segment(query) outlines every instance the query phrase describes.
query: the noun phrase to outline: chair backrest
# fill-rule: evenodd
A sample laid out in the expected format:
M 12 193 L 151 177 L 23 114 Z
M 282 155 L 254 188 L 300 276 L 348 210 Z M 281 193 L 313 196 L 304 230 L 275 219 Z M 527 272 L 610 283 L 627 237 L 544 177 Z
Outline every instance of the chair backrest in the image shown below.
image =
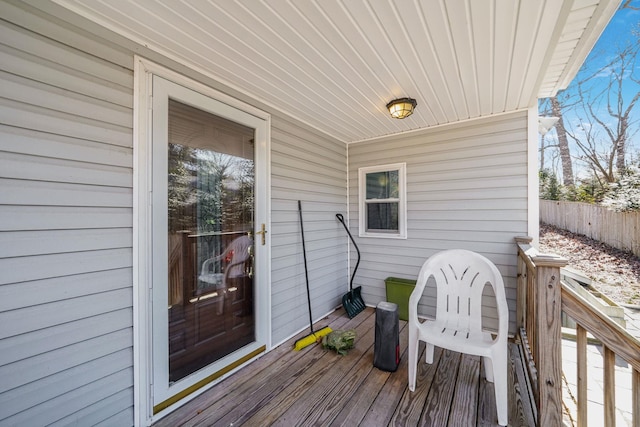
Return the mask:
M 454 249 L 440 252 L 429 258 L 423 265 L 409 303 L 410 320 L 417 321 L 417 306 L 429 278 L 435 280 L 437 296 L 436 311 L 436 319 L 459 331 L 468 331 L 473 334 L 480 333 L 482 329 L 482 296 L 484 288 L 487 284 L 491 286 L 495 295 L 498 313 L 499 331 L 507 332 L 508 325 L 508 308 L 506 300 L 502 276 L 493 263 L 480 254 L 468 250 Z
M 230 243 L 225 250 L 225 254 L 229 254 L 231 258 L 227 267 L 226 277 L 238 277 L 244 275 L 244 262 L 248 260 L 250 255 L 249 249 L 253 243 L 250 237 L 244 235 L 237 238 Z

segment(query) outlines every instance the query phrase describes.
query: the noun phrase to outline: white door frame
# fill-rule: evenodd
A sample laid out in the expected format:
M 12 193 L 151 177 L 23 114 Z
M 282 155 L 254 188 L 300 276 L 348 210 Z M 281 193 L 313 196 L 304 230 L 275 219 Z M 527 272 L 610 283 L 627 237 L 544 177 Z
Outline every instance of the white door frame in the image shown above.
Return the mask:
M 256 227 L 264 223 L 270 232 L 270 115 L 238 100 L 136 55 L 134 61 L 134 128 L 133 239 L 133 290 L 134 368 L 134 409 L 136 425 L 147 425 L 206 390 L 238 368 L 226 372 L 215 381 L 206 383 L 209 372 L 193 376 L 191 388 L 200 387 L 181 400 L 154 414 L 154 397 L 153 351 L 152 306 L 153 275 L 152 266 L 152 162 L 152 134 L 153 76 L 157 76 L 181 87 L 212 99 L 214 103 L 229 111 L 235 110 L 252 121 L 251 127 L 256 128 L 255 143 L 256 150 L 255 167 L 256 181 L 262 186 L 256 193 Z M 256 247 L 256 253 L 262 249 L 262 256 L 256 256 L 256 300 L 264 304 L 264 308 L 256 317 L 256 333 L 258 341 L 265 346 L 267 351 L 271 349 L 270 233 L 266 233 L 266 246 Z

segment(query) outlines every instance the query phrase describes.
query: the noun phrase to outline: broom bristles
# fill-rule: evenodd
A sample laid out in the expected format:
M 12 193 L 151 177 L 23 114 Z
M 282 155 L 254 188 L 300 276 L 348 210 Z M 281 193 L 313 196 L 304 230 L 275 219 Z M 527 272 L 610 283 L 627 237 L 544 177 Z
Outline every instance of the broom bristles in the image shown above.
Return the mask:
M 320 330 L 296 341 L 294 345 L 294 351 L 298 351 L 308 346 L 318 342 L 325 336 L 332 332 L 332 329 L 329 327 L 325 327 Z

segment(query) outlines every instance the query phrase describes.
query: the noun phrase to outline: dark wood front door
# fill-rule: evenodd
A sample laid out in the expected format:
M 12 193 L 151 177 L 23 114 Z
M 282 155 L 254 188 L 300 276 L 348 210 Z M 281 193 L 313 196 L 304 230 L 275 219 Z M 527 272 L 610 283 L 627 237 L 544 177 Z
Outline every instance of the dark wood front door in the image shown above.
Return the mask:
M 254 189 L 253 130 L 177 101 L 169 100 L 168 136 L 168 220 L 169 374 L 169 382 L 175 382 L 224 357 L 255 340 L 253 308 L 253 269 Z
M 203 273 L 197 262 L 198 237 L 182 232 L 169 237 L 174 246 L 170 252 L 169 283 L 170 287 L 169 326 L 169 381 L 175 382 L 254 341 L 253 278 L 251 272 L 250 257 L 234 265 L 232 259 L 235 253 L 221 259 L 218 266 L 213 266 L 211 272 Z M 239 238 L 243 240 L 248 239 L 246 235 Z M 233 274 L 236 265 L 238 274 Z M 208 278 L 212 283 L 206 282 Z

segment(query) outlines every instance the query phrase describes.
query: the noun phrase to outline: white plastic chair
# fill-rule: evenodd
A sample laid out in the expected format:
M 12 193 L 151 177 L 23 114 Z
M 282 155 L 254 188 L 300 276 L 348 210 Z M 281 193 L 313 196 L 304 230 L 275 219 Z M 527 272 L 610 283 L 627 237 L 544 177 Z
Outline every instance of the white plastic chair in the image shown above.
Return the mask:
M 250 248 L 253 243 L 249 236 L 244 235 L 232 241 L 220 255 L 208 259 L 204 261 L 201 268 L 201 272 L 198 278 L 201 281 L 215 286 L 221 295 L 218 299 L 218 303 L 216 312 L 219 316 L 224 310 L 224 300 L 223 296 L 226 295 L 229 279 L 240 277 L 245 274 L 245 264 L 250 256 Z M 223 259 L 229 259 L 223 273 L 219 273 L 211 271 L 215 263 Z
M 249 249 L 253 244 L 251 239 L 246 234 L 232 241 L 226 248 L 224 252 L 217 256 L 204 261 L 201 268 L 201 273 L 198 279 L 209 284 L 216 285 L 217 288 L 225 288 L 228 278 L 235 278 L 244 275 L 244 264 L 249 258 L 250 254 Z M 219 273 L 211 272 L 211 266 L 216 262 L 226 258 L 231 258 L 223 273 Z
M 508 353 L 507 343 L 508 321 L 508 309 L 502 277 L 494 264 L 482 255 L 467 250 L 455 249 L 440 252 L 429 258 L 423 265 L 416 284 L 409 301 L 409 372 L 408 377 L 410 390 L 415 392 L 419 340 L 426 343 L 426 363 L 433 363 L 434 346 L 482 357 L 487 380 L 494 383 L 498 422 L 501 426 L 506 426 L 508 421 L 508 385 L 507 381 Z M 495 340 L 490 332 L 482 331 L 482 294 L 486 284 L 492 286 L 496 298 L 498 317 L 498 331 Z M 435 281 L 437 293 L 436 320 L 418 321 L 418 304 L 427 282 L 432 276 Z

